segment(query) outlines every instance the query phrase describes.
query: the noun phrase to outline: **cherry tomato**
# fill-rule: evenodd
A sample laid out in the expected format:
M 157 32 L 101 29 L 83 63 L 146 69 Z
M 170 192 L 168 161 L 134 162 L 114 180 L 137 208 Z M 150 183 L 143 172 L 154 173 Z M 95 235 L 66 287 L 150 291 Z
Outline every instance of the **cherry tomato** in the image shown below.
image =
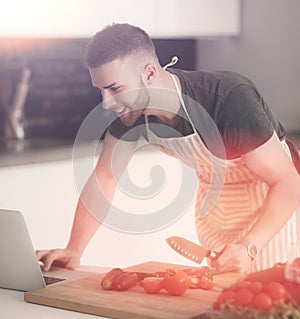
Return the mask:
M 254 293 L 252 292 L 250 288 L 244 287 L 245 288 L 241 288 L 237 291 L 236 298 L 237 303 L 241 305 L 242 306 L 246 307 L 251 305 L 253 301 L 254 297 Z
M 114 280 L 112 284 L 112 290 L 123 291 L 127 290 L 131 288 L 136 285 L 138 281 L 138 277 L 136 273 L 132 272 L 124 272 Z
M 249 287 L 254 294 L 256 294 L 262 291 L 263 287 L 263 284 L 261 282 L 257 281 L 253 282 L 252 282 Z
M 261 292 L 256 295 L 255 296 L 253 302 L 254 307 L 258 309 L 266 311 L 271 309 L 273 305 L 273 303 L 272 299 L 268 294 L 264 292 Z
M 159 293 L 163 287 L 163 278 L 153 277 L 147 277 L 149 278 L 145 278 L 142 282 L 142 286 L 146 292 L 150 293 L 151 294 Z
M 180 271 L 172 272 L 168 272 L 165 276 L 163 280 L 163 285 L 169 294 L 174 295 L 182 295 L 189 287 L 189 278 L 187 274 L 183 271 L 178 270 Z
M 286 297 L 287 292 L 285 288 L 281 283 L 277 282 L 271 282 L 267 284 L 264 287 L 265 292 L 271 297 L 273 301 L 275 301 L 283 299 Z
M 213 280 L 205 276 L 197 277 L 195 277 L 189 276 L 189 287 L 192 288 L 198 288 L 208 290 L 213 288 L 214 284 L 213 285 Z
M 114 268 L 107 272 L 106 274 L 102 280 L 101 281 L 101 287 L 105 290 L 110 290 L 114 288 L 112 287 L 114 283 L 120 275 L 121 276 L 124 272 L 122 269 L 118 268 Z

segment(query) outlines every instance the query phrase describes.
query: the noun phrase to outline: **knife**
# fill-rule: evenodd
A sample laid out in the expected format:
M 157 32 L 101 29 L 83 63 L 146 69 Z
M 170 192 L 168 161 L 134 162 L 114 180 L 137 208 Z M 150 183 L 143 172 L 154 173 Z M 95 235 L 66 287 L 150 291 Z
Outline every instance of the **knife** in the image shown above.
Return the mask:
M 216 259 L 219 255 L 220 254 L 215 251 L 209 250 L 204 248 L 199 245 L 184 238 L 176 236 L 174 236 L 166 239 L 166 241 L 171 248 L 184 257 L 196 263 L 201 264 L 204 258 L 206 257 L 212 259 L 210 260 Z

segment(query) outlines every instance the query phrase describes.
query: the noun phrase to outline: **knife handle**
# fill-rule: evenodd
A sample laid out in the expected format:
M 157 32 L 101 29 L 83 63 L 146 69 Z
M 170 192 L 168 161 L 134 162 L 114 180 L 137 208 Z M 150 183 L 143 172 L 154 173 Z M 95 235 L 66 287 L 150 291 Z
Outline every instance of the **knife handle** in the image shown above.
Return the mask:
M 212 260 L 216 259 L 219 255 L 220 254 L 215 251 L 211 250 L 210 252 L 209 250 L 209 253 L 207 257 L 211 259 Z

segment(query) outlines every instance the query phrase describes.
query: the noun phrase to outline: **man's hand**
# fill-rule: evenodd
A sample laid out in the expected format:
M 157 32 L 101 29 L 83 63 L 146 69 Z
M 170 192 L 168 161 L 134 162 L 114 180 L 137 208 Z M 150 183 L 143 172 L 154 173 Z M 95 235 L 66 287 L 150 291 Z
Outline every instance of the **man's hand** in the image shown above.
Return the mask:
M 46 271 L 50 270 L 51 266 L 57 266 L 62 267 L 73 270 L 80 265 L 80 255 L 74 251 L 66 249 L 53 249 L 51 250 L 37 250 L 36 253 L 37 259 L 43 263 L 44 265 L 43 270 Z
M 234 271 L 243 273 L 247 273 L 250 267 L 252 259 L 248 254 L 247 249 L 243 244 L 237 243 L 231 243 L 226 246 L 220 256 L 216 259 L 211 262 L 211 266 L 220 272 L 230 272 Z

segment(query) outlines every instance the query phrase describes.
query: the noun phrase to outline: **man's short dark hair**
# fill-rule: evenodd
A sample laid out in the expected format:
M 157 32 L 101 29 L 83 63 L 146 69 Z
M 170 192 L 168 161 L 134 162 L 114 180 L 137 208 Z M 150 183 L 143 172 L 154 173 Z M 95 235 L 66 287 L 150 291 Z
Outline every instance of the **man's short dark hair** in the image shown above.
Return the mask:
M 137 54 L 145 54 L 150 55 L 154 58 L 157 59 L 153 42 L 147 33 L 143 30 L 141 28 L 124 23 L 125 24 L 114 24 L 106 26 L 104 29 L 96 33 L 91 39 L 87 47 L 86 56 L 86 63 L 89 68 L 95 68 L 119 58 Z

